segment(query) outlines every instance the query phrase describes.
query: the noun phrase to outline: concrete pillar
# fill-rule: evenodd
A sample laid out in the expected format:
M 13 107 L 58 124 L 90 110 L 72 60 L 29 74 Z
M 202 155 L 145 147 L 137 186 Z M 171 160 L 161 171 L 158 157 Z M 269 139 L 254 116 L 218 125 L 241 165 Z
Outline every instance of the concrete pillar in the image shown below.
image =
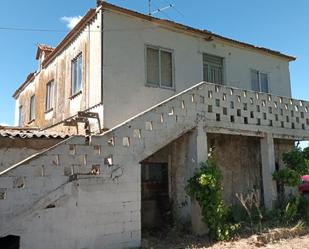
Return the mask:
M 206 161 L 208 157 L 207 135 L 202 126 L 199 125 L 196 129 L 196 167 L 198 168 L 200 167 L 200 163 Z M 208 230 L 207 226 L 202 220 L 201 208 L 196 200 L 192 200 L 191 203 L 191 217 L 192 229 L 194 233 L 198 235 L 202 235 L 207 234 Z
M 273 181 L 272 175 L 275 170 L 275 158 L 274 141 L 272 135 L 268 133 L 266 133 L 264 138 L 262 138 L 260 142 L 261 148 L 262 173 L 263 183 L 264 204 L 266 208 L 267 209 L 271 209 L 273 206 L 274 201 L 277 199 L 277 189 L 275 181 Z
M 198 168 L 201 162 L 205 162 L 208 158 L 208 148 L 207 139 L 207 135 L 202 126 L 200 124 L 197 128 L 197 136 L 196 140 L 197 154 L 197 158 Z

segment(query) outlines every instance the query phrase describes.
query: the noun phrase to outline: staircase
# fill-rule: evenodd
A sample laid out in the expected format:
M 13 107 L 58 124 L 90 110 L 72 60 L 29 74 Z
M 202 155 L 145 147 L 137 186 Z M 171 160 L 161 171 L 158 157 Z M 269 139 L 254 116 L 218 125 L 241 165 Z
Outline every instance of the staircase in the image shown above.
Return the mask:
M 0 237 L 12 234 L 21 235 L 21 248 L 36 248 L 43 243 L 45 248 L 130 248 L 139 246 L 141 237 L 140 216 L 141 190 L 140 162 L 168 144 L 194 128 L 199 124 L 208 129 L 220 133 L 228 132 L 260 134 L 270 132 L 276 137 L 284 136 L 295 139 L 309 139 L 309 125 L 308 102 L 221 86 L 202 82 L 135 116 L 101 135 L 88 137 L 80 136 L 71 137 L 48 149 L 23 161 L 0 173 Z

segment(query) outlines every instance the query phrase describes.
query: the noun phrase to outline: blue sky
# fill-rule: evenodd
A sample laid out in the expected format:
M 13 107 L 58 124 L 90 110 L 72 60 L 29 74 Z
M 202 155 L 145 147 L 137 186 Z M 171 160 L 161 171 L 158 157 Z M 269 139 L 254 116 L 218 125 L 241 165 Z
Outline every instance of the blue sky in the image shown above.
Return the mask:
M 309 24 L 309 0 L 292 1 L 288 0 L 223 0 L 219 1 L 197 0 L 192 1 L 178 0 L 153 0 L 153 9 L 166 6 L 168 1 L 175 5 L 178 11 L 171 8 L 155 16 L 168 19 L 201 29 L 206 29 L 224 36 L 276 50 L 297 57 L 297 61 L 290 64 L 291 77 L 293 97 L 302 99 L 309 100 L 309 88 L 307 71 L 309 71 L 309 34 L 308 30 Z M 36 70 L 37 64 L 35 56 L 37 42 L 55 46 L 63 38 L 68 30 L 67 23 L 63 17 L 74 17 L 82 15 L 90 8 L 95 7 L 95 0 L 55 0 L 51 1 L 33 0 L 1 0 L 0 7 L 0 49 L 1 53 L 0 68 L 0 123 L 13 124 L 15 104 L 12 94 L 25 79 L 28 73 Z M 144 13 L 148 13 L 148 0 L 112 0 L 108 2 Z M 37 32 L 4 30 L 8 27 L 14 28 L 57 30 L 62 32 Z

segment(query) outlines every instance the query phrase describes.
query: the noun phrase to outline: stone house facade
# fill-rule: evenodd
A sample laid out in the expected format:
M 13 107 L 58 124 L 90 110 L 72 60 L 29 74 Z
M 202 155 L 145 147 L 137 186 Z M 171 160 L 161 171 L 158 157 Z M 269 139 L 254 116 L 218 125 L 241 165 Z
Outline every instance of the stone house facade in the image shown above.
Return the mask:
M 289 71 L 289 62 L 296 59 L 278 52 L 237 41 L 203 30 L 199 30 L 169 21 L 148 16 L 103 2 L 94 9 L 89 10 L 82 19 L 55 48 L 39 44 L 36 56 L 39 62 L 38 70 L 30 75 L 14 94 L 16 101 L 15 123 L 25 129 L 33 128 L 71 136 L 35 155 L 12 165 L 0 173 L 0 236 L 11 235 L 20 236 L 21 248 L 73 248 L 131 248 L 140 246 L 143 228 L 161 226 L 168 222 L 167 213 L 173 213 L 184 223 L 191 224 L 193 230 L 198 233 L 204 232 L 198 207 L 185 193 L 184 187 L 201 162 L 207 160 L 208 152 L 212 147 L 223 173 L 224 198 L 229 205 L 235 202 L 235 193 L 259 190 L 266 208 L 271 208 L 277 194 L 276 184 L 272 179 L 272 173 L 282 165 L 282 153 L 293 147 L 296 140 L 309 140 L 309 102 L 292 99 Z M 22 182 L 20 189 L 16 186 L 15 181 Z M 87 124 L 85 133 L 81 124 Z

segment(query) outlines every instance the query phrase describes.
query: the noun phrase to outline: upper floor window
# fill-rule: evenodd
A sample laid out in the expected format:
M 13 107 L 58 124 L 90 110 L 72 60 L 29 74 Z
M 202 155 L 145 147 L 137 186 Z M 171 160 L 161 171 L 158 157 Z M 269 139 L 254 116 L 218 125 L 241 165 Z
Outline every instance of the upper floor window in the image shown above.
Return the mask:
M 216 56 L 204 53 L 203 56 L 203 80 L 207 82 L 218 84 L 223 84 L 223 58 Z
M 77 57 L 72 60 L 71 65 L 72 85 L 71 83 L 72 90 L 71 94 L 73 95 L 78 93 L 81 90 L 82 86 L 82 53 L 80 53 Z
M 51 110 L 54 106 L 54 80 L 52 80 L 48 82 L 46 86 L 46 97 L 45 110 L 47 111 Z
M 255 70 L 251 70 L 251 86 L 252 90 L 261 92 L 265 92 L 267 93 L 269 92 L 269 88 L 268 75 L 259 71 Z
M 29 116 L 30 118 L 29 117 L 30 121 L 31 121 L 35 119 L 35 95 L 32 95 L 30 99 L 30 112 Z
M 146 47 L 146 56 L 147 80 L 147 84 L 160 87 L 167 88 L 173 88 L 173 55 L 171 50 L 164 49 L 155 47 Z
M 21 126 L 19 127 L 23 126 L 23 106 L 21 106 L 23 105 L 19 106 L 18 121 L 18 126 Z

